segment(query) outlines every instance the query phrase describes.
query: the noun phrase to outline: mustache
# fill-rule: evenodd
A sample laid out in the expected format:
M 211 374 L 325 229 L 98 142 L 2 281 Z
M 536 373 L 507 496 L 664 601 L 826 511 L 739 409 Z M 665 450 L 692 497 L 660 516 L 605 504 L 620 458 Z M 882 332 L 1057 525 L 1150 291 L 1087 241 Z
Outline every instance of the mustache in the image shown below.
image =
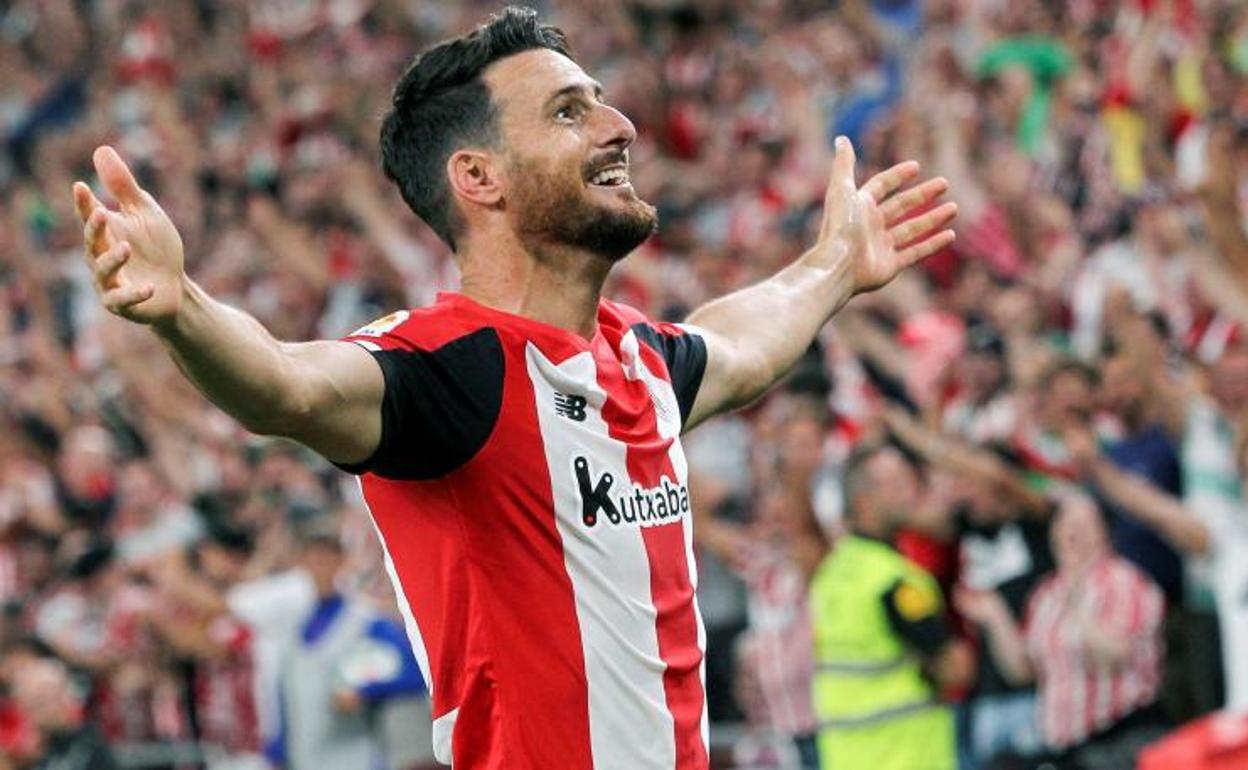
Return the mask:
M 627 166 L 629 161 L 628 150 L 614 150 L 588 162 L 585 167 L 585 175 L 587 178 L 601 170 L 610 166 L 622 164 Z

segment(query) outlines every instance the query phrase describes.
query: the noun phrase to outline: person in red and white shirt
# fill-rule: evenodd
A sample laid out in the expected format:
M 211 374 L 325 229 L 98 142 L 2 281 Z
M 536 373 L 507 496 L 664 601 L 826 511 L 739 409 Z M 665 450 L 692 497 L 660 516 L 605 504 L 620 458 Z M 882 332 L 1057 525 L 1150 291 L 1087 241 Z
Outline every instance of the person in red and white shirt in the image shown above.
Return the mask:
M 1052 527 L 1053 552 L 1058 568 L 1037 586 L 1030 599 L 1023 628 L 1018 627 L 999 595 L 989 592 L 959 594 L 958 609 L 969 620 L 979 623 L 986 633 L 986 645 L 1004 675 L 1019 685 L 1034 680 L 1038 690 L 1038 717 L 1043 738 L 1050 749 L 1058 753 L 1114 750 L 1115 745 L 1138 749 L 1141 735 L 1157 736 L 1162 722 L 1155 709 L 1162 671 L 1163 643 L 1161 628 L 1165 605 L 1161 590 L 1139 569 L 1112 551 L 1103 517 L 1093 500 L 1080 493 L 1066 493 Z
M 815 737 L 817 725 L 812 702 L 811 682 L 815 669 L 807 596 L 811 576 L 828 548 L 828 540 L 812 510 L 808 483 L 796 484 L 788 477 L 762 489 L 750 525 L 740 525 L 701 514 L 696 515 L 697 543 L 718 556 L 743 579 L 748 589 L 749 651 L 737 664 L 751 667 L 747 675 L 757 684 L 767 724 L 777 733 L 792 741 L 804 767 L 813 770 L 819 766 Z
M 119 316 L 151 326 L 193 384 L 252 431 L 295 439 L 357 475 L 378 531 L 411 642 L 432 694 L 436 756 L 462 770 L 628 768 L 632 770 L 708 770 L 709 743 L 703 677 L 705 636 L 696 601 L 687 466 L 679 435 L 714 414 L 750 403 L 792 367 L 832 315 L 855 294 L 881 287 L 907 266 L 952 243 L 953 203 L 926 209 L 948 186 L 942 178 L 916 183 L 918 164 L 901 162 L 857 187 L 853 147 L 839 138 L 817 242 L 773 277 L 696 309 L 684 326 L 658 322 L 601 296 L 611 268 L 655 232 L 658 215 L 629 182 L 629 152 L 637 131 L 573 59 L 562 31 L 540 24 L 534 11 L 510 7 L 472 32 L 422 52 L 399 81 L 381 130 L 382 167 L 410 206 L 451 248 L 462 273 L 462 292 L 444 294 L 430 307 L 399 311 L 341 340 L 279 343 L 254 318 L 214 300 L 185 274 L 182 240 L 167 216 L 110 147 L 95 151 L 96 170 L 121 209 L 109 211 L 83 182 L 73 186 L 90 268 L 103 305 Z
M 207 528 L 207 536 L 184 554 L 176 552 L 153 565 L 151 574 L 160 598 L 159 608 L 149 616 L 149 623 L 176 655 L 195 663 L 190 681 L 190 721 L 194 738 L 206 748 L 208 770 L 256 770 L 267 766 L 262 757 L 258 709 L 255 694 L 255 632 L 228 609 L 226 593 L 241 578 L 254 543 L 250 532 L 227 524 L 215 523 Z

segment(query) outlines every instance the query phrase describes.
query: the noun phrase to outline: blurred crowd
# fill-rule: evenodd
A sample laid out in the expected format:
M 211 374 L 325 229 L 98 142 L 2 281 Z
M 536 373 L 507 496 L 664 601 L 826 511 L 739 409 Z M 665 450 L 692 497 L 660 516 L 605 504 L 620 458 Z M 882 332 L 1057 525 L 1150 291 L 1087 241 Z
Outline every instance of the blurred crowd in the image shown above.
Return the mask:
M 976 651 L 975 675 L 944 692 L 956 703 L 964 767 L 1029 767 L 1027 756 L 1058 754 L 1082 767 L 1131 767 L 1135 751 L 1173 726 L 1219 709 L 1248 710 L 1248 558 L 1248 501 L 1248 6 L 1233 0 L 553 0 L 535 5 L 568 33 L 578 59 L 639 130 L 631 155 L 633 185 L 660 209 L 660 232 L 614 272 L 607 293 L 656 317 L 678 319 L 702 302 L 765 277 L 803 252 L 816 230 L 834 136 L 849 135 L 859 150 L 860 178 L 907 158 L 946 178 L 960 211 L 957 243 L 877 293 L 853 299 L 774 396 L 687 436 L 700 546 L 700 601 L 707 632 L 711 721 L 737 724 L 721 761 L 743 768 L 799 767 L 814 724 L 807 585 L 818 564 L 848 528 L 841 467 L 857 445 L 890 446 L 915 479 L 914 502 L 895 544 L 940 581 L 955 633 Z M 422 305 L 458 281 L 449 252 L 389 188 L 377 168 L 377 129 L 394 81 L 417 49 L 480 22 L 495 3 L 386 0 L 14 0 L 0 9 L 0 768 L 363 766 L 331 752 L 358 751 L 401 769 L 427 762 L 427 747 L 403 744 L 426 702 L 355 481 L 296 446 L 249 437 L 190 388 L 152 336 L 106 314 L 94 299 L 69 192 L 100 142 L 115 145 L 182 231 L 190 274 L 214 296 L 246 309 L 282 339 L 336 338 L 396 308 Z M 348 723 L 359 746 L 317 743 Z M 338 645 L 332 662 L 311 654 L 322 634 Z

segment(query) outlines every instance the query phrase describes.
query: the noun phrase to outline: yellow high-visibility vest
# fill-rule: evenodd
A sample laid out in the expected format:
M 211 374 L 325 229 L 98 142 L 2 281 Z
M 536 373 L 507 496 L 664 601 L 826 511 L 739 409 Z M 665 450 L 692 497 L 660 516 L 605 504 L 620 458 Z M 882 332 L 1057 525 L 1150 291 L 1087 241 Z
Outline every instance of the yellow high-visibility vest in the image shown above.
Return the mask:
M 818 741 L 821 765 L 826 770 L 954 770 L 957 764 L 954 721 L 950 709 L 939 702 L 934 687 L 922 673 L 920 660 L 893 628 L 885 611 L 884 596 L 895 586 L 899 586 L 895 601 L 903 615 L 924 616 L 943 609 L 941 590 L 933 577 L 884 543 L 853 535 L 842 537 L 815 573 L 809 594 L 817 670 L 813 684 L 813 701 L 819 724 Z

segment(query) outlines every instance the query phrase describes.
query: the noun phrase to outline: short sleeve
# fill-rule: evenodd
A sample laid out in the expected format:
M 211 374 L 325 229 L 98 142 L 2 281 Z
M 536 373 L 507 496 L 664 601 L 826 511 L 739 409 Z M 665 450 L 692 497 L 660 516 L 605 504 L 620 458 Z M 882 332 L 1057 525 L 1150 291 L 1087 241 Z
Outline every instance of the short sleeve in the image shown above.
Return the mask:
M 944 604 L 938 587 L 931 583 L 910 578 L 901 578 L 883 597 L 885 611 L 893 630 L 910 645 L 926 656 L 936 656 L 952 637 L 944 612 Z
M 369 351 L 382 369 L 385 383 L 380 444 L 372 456 L 362 463 L 338 466 L 349 473 L 370 473 L 393 480 L 429 480 L 446 475 L 468 462 L 485 445 L 498 419 L 503 399 L 504 359 L 498 332 L 490 327 L 482 327 L 425 350 L 400 329 L 408 318 L 391 316 L 364 327 L 346 338 Z
M 703 379 L 707 361 L 707 351 L 705 341 L 697 327 L 681 324 L 645 322 L 635 324 L 631 327 L 638 339 L 661 355 L 665 362 L 669 373 L 671 384 L 679 406 L 682 425 L 687 421 Z

